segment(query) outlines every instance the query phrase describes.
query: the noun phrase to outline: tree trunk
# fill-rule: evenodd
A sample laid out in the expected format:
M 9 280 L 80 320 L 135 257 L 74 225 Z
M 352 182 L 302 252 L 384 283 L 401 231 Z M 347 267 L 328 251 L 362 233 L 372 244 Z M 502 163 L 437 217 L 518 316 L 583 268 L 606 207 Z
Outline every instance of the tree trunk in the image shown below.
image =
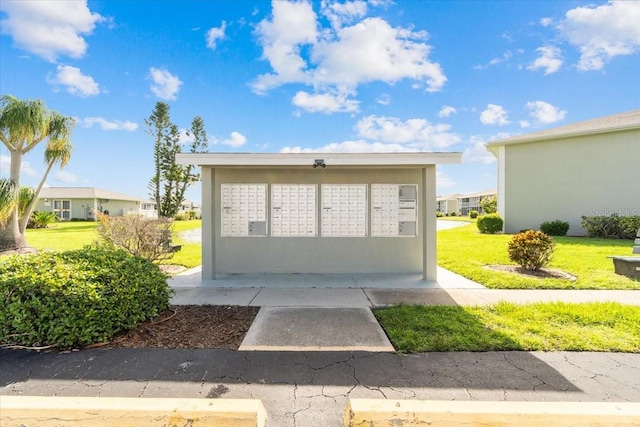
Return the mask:
M 6 251 L 18 251 L 29 247 L 24 236 L 19 231 L 19 227 L 17 209 L 16 209 L 11 216 L 4 228 L 0 228 L 0 253 Z
M 19 218 L 19 232 L 24 236 L 29 219 L 34 208 L 38 200 L 40 192 L 54 164 L 54 161 L 50 161 L 44 174 L 34 194 L 33 198 L 27 207 L 21 218 Z
M 29 247 L 23 234 L 20 232 L 18 214 L 18 207 L 16 206 L 8 222 L 4 227 L 0 229 L 0 252 L 16 250 L 17 251 L 22 250 Z M 22 152 L 19 150 L 10 150 L 11 158 L 10 175 L 10 179 L 19 187 L 20 169 L 22 161 Z

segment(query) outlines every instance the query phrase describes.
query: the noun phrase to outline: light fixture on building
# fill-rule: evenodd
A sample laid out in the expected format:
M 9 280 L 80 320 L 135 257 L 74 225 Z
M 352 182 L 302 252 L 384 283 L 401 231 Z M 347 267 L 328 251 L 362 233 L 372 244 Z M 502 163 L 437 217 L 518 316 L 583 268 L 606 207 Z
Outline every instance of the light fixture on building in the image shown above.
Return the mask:
M 315 159 L 314 161 L 313 168 L 322 167 L 322 168 L 326 168 L 326 163 L 325 165 L 324 159 Z

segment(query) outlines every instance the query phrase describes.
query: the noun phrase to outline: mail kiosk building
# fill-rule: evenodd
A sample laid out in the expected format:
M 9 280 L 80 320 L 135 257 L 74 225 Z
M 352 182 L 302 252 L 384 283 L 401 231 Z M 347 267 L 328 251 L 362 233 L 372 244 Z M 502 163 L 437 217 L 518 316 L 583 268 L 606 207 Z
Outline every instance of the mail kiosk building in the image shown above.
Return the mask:
M 436 250 L 436 163 L 461 163 L 461 153 L 375 153 L 365 154 L 343 153 L 260 154 L 250 153 L 199 153 L 177 155 L 178 163 L 200 165 L 202 180 L 202 280 L 216 279 L 216 274 L 274 273 L 421 273 L 425 281 L 437 281 Z

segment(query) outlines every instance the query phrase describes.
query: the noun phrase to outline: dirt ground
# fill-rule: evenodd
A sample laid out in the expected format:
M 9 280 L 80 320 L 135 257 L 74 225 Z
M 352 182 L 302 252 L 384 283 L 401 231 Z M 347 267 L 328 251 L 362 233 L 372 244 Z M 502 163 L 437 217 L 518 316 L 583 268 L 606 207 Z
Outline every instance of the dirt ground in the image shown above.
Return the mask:
M 237 349 L 242 341 L 258 312 L 260 307 L 195 305 L 189 306 L 172 306 L 154 319 L 143 323 L 137 328 L 117 336 L 109 343 L 91 346 L 107 348 L 191 348 L 195 349 L 208 348 L 214 348 Z

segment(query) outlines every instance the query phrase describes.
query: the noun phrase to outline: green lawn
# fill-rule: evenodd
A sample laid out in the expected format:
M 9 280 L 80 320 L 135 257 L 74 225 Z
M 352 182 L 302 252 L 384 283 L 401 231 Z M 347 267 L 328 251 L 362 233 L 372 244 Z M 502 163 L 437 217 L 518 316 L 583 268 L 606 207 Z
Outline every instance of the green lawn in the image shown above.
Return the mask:
M 479 307 L 447 306 L 413 306 L 403 305 L 375 310 L 375 314 L 398 352 L 411 353 L 433 351 L 504 351 L 511 350 L 534 351 L 579 351 L 640 352 L 640 307 L 623 305 L 616 303 L 584 303 L 580 304 L 558 303 L 543 303 L 523 305 L 508 303 L 499 303 L 493 306 Z
M 50 228 L 42 229 L 28 229 L 26 232 L 26 237 L 29 244 L 36 249 L 59 250 L 70 250 L 79 249 L 94 242 L 99 238 L 96 230 L 97 222 L 61 222 L 50 225 Z M 201 264 L 201 244 L 184 243 L 176 236 L 180 232 L 201 227 L 201 220 L 190 220 L 188 221 L 175 221 L 173 230 L 174 234 L 174 243 L 183 245 L 180 251 L 175 254 L 173 258 L 162 262 L 165 264 L 182 265 L 186 267 L 194 267 Z
M 573 282 L 562 279 L 549 279 L 527 278 L 515 274 L 485 269 L 484 265 L 497 264 L 515 264 L 508 259 L 507 244 L 513 235 L 488 235 L 479 233 L 474 223 L 456 228 L 438 232 L 438 264 L 443 267 L 491 288 L 532 289 L 640 289 L 640 282 L 615 274 L 612 260 L 606 257 L 613 255 L 631 255 L 633 241 L 579 237 L 553 237 L 557 244 L 555 254 L 549 267 L 562 270 L 576 276 L 577 280 Z
M 37 229 L 26 229 L 26 236 L 27 242 L 34 248 L 42 250 L 58 250 L 62 251 L 79 249 L 94 242 L 98 239 L 97 229 L 97 222 L 60 222 L 49 225 L 49 228 Z

